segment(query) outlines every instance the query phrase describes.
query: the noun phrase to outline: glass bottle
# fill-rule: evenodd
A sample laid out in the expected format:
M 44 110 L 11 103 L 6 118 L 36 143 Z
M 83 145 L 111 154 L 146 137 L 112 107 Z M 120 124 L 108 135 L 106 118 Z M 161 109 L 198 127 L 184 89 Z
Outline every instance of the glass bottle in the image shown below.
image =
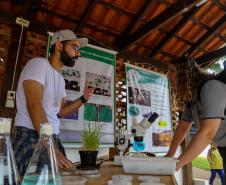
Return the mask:
M 22 182 L 22 185 L 60 185 L 62 184 L 61 179 L 58 168 L 57 163 L 54 146 L 52 139 L 52 126 L 48 123 L 44 123 L 42 124 L 41 125 L 40 132 L 39 141 L 35 148 L 33 155 L 26 171 L 24 178 Z
M 20 181 L 20 179 L 17 168 L 16 164 L 12 147 L 10 137 L 11 123 L 12 119 L 6 118 L 0 118 L 0 185 L 19 185 Z

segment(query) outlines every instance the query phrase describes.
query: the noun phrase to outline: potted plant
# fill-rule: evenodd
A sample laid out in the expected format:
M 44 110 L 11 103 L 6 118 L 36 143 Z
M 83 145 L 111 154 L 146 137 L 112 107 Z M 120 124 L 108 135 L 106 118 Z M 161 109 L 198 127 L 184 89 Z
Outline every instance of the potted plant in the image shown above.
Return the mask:
M 103 124 L 97 123 L 95 123 L 95 125 L 91 127 L 91 126 L 90 122 L 86 128 L 85 126 L 81 134 L 81 139 L 82 145 L 80 150 L 79 151 L 81 162 L 81 167 L 95 167 L 96 165 L 96 161 L 99 147 L 100 143 L 101 133 L 103 126 Z

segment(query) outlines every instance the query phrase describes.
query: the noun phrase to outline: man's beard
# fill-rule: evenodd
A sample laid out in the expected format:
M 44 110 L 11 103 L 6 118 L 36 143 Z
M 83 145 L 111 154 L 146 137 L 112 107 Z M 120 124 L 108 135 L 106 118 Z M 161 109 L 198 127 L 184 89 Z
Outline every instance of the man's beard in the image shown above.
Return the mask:
M 61 62 L 65 65 L 63 66 L 73 67 L 78 58 L 78 56 L 72 57 L 69 56 L 67 52 L 66 52 L 64 48 L 63 49 L 61 52 L 60 58 Z

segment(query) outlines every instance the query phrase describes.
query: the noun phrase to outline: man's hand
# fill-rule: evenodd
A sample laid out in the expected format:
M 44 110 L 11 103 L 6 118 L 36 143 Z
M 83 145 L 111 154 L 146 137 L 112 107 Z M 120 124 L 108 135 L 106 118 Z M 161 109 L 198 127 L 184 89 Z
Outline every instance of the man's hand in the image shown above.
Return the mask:
M 163 157 L 173 157 L 175 156 L 171 153 L 169 152 Z
M 87 84 L 87 81 L 86 84 L 84 88 L 83 94 L 85 99 L 88 101 L 91 97 L 93 94 L 93 90 L 94 92 L 95 88 L 89 88 Z
M 59 169 L 73 169 L 74 166 L 72 162 L 65 157 L 59 150 L 59 149 L 56 148 L 55 150 L 56 154 L 57 162 L 58 160 L 58 165 Z

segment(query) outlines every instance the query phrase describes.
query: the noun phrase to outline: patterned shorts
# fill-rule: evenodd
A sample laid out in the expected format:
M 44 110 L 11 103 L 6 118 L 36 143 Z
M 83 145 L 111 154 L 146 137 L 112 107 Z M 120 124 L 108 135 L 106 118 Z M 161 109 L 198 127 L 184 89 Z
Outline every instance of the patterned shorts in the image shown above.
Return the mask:
M 27 168 L 29 164 L 31 158 L 33 154 L 35 147 L 38 142 L 39 138 L 39 134 L 34 130 L 29 129 L 24 127 L 16 126 L 15 131 L 12 138 L 12 142 L 15 158 L 18 169 L 20 176 L 24 176 Z M 53 138 L 54 143 L 63 154 L 64 155 L 66 156 L 65 151 L 59 139 L 58 135 L 55 135 L 54 133 Z

